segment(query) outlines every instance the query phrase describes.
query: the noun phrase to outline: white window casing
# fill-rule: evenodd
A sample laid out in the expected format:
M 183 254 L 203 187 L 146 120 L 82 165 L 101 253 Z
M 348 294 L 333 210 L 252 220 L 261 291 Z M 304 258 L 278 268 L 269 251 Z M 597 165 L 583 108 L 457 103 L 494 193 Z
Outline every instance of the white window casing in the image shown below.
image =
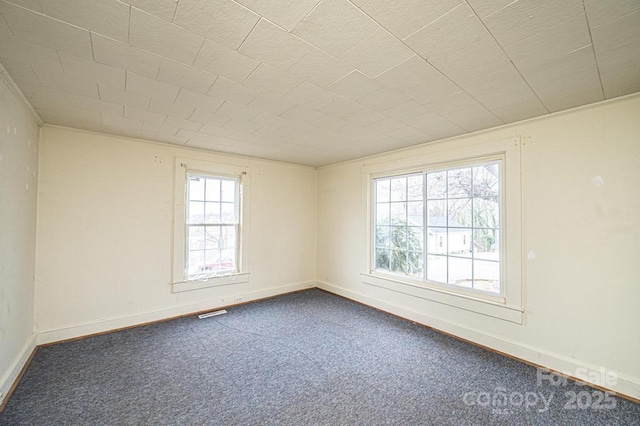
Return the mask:
M 174 228 L 173 233 L 173 247 L 172 292 L 176 293 L 211 287 L 243 283 L 247 283 L 249 279 L 249 235 L 250 179 L 250 169 L 245 166 L 219 163 L 182 158 L 175 158 Z M 187 271 L 187 251 L 186 247 L 187 237 L 186 231 L 188 226 L 186 217 L 187 207 L 187 174 L 236 179 L 238 183 L 238 245 L 236 253 L 237 270 L 221 275 L 215 274 L 189 277 Z

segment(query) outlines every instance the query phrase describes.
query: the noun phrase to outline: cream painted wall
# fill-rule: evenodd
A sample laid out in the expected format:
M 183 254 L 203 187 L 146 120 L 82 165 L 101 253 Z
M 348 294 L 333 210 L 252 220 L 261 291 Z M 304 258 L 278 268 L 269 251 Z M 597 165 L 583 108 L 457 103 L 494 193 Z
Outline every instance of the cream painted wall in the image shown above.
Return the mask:
M 51 341 L 233 303 L 316 285 L 316 170 L 312 168 L 217 154 L 186 148 L 54 127 L 44 126 L 42 130 L 40 153 L 41 160 L 38 223 L 38 262 L 36 272 L 36 330 L 41 333 L 40 342 Z M 250 283 L 171 294 L 172 242 L 173 233 L 174 157 L 181 157 L 248 166 L 251 174 L 250 225 Z
M 366 219 L 363 213 L 362 167 L 374 163 L 418 156 L 426 149 L 419 147 L 363 160 L 321 168 L 318 175 L 318 274 L 319 286 L 457 335 L 576 376 L 576 369 L 584 366 L 592 370 L 603 367 L 620 375 L 616 390 L 640 397 L 640 248 L 640 95 L 622 99 L 451 140 L 438 144 L 444 150 L 456 144 L 487 142 L 520 135 L 524 141 L 523 162 L 524 254 L 533 257 L 525 261 L 524 324 L 519 325 L 361 283 L 360 274 L 366 261 Z
M 0 403 L 12 384 L 22 365 L 33 349 L 34 283 L 36 231 L 36 214 L 39 126 L 13 93 L 3 78 L 0 78 Z

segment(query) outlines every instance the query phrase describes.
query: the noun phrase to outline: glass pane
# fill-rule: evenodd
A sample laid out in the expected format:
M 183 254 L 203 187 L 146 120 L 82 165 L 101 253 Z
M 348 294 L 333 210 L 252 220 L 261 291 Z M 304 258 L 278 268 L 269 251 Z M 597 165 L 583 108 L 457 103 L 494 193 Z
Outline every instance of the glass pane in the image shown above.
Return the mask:
M 407 261 L 408 267 L 407 274 L 414 277 L 422 279 L 424 275 L 423 272 L 423 266 L 424 260 L 422 252 L 413 252 L 409 251 L 407 255 Z
M 221 180 L 221 200 L 227 202 L 235 202 L 236 198 L 236 181 L 232 180 Z
M 500 266 L 499 262 L 494 262 L 478 260 L 474 260 L 474 289 L 486 291 L 494 293 L 500 293 Z
M 188 176 L 188 183 L 189 186 L 188 191 L 188 196 L 189 200 L 193 200 L 204 201 L 204 178 L 199 177 L 195 176 Z
M 206 231 L 205 238 L 206 236 L 205 245 L 205 249 L 215 249 L 219 248 L 220 236 L 220 226 L 207 226 Z
M 448 200 L 448 222 L 447 226 L 452 227 L 471 227 L 472 223 L 472 199 L 467 198 Z
M 408 200 L 424 200 L 424 188 L 423 184 L 424 180 L 424 175 L 417 175 L 408 177 Z
M 194 224 L 204 223 L 204 202 L 198 201 L 190 201 L 188 205 L 188 210 L 187 223 Z
M 471 257 L 472 229 L 464 229 L 448 228 L 448 253 L 458 256 L 465 257 Z
M 220 203 L 216 202 L 205 202 L 205 219 L 206 223 L 220 223 Z
M 231 203 L 221 203 L 221 208 L 222 214 L 221 223 L 236 223 L 237 221 L 235 204 Z
M 376 207 L 376 225 L 388 225 L 390 222 L 390 203 L 378 203 Z
M 205 226 L 192 226 L 188 228 L 189 235 L 188 236 L 188 250 L 190 251 L 195 250 L 204 249 L 205 241 Z
M 205 259 L 203 269 L 202 267 L 201 272 L 207 273 L 214 273 L 219 270 L 220 256 L 220 250 L 206 250 L 205 253 Z
M 390 179 L 385 179 L 383 180 L 376 180 L 376 202 L 386 202 L 390 201 Z
M 448 283 L 464 287 L 472 288 L 472 260 L 463 258 L 449 257 L 448 260 Z
M 474 198 L 473 213 L 473 217 L 474 227 L 485 228 L 499 228 L 500 217 L 499 219 L 500 205 L 497 197 L 489 197 L 485 199 L 481 198 Z
M 385 249 L 376 249 L 376 253 L 375 266 L 378 269 L 382 269 L 389 270 L 390 264 L 390 251 Z
M 446 172 L 427 173 L 427 198 L 431 199 L 438 198 L 446 198 Z
M 390 238 L 390 248 L 395 249 L 406 250 L 407 244 L 407 227 L 401 226 L 392 226 L 388 229 L 390 229 L 389 240 Z
M 220 248 L 235 248 L 237 243 L 236 228 L 235 226 L 222 226 L 221 229 Z
M 445 256 L 429 255 L 427 258 L 427 279 L 431 281 L 446 283 L 447 281 L 447 257 Z
M 474 249 L 474 258 L 499 261 L 500 260 L 499 237 L 499 231 L 496 229 L 475 229 L 473 237 L 474 237 L 473 245 Z
M 391 250 L 391 266 L 390 270 L 393 272 L 402 273 L 406 273 L 408 269 L 407 264 L 407 252 L 404 250 Z
M 407 202 L 408 223 L 409 225 L 418 226 L 422 226 L 424 219 L 424 205 L 422 201 L 417 202 Z
M 187 269 L 188 275 L 193 275 L 198 273 L 202 270 L 204 263 L 204 251 L 200 250 L 195 251 L 190 251 L 188 255 L 188 267 Z
M 424 227 L 407 227 L 408 237 L 408 250 L 413 251 L 420 252 L 424 251 Z
M 496 197 L 499 195 L 500 179 L 500 170 L 498 162 L 496 163 L 473 167 L 473 192 L 474 196 L 483 198 L 492 197 Z
M 407 211 L 407 204 L 403 202 L 396 202 L 391 204 L 391 223 L 395 225 L 406 225 L 407 221 L 406 217 Z
M 428 227 L 427 230 L 427 252 L 431 254 L 447 254 L 447 228 L 440 228 Z
M 446 217 L 447 212 L 446 207 L 446 200 L 438 200 L 434 201 L 427 201 L 427 206 L 428 226 L 447 226 Z
M 471 168 L 465 168 L 463 169 L 447 170 L 448 194 L 448 198 L 461 197 L 471 197 L 471 176 L 472 178 Z
M 206 201 L 220 201 L 220 179 L 215 179 L 207 178 L 205 187 L 206 189 L 205 193 L 206 197 Z
M 391 178 L 391 201 L 405 201 L 407 194 L 407 177 L 401 177 L 397 178 Z
M 375 245 L 378 248 L 389 248 L 389 244 L 390 240 L 389 235 L 390 231 L 390 227 L 386 226 L 376 226 Z
M 235 249 L 225 249 L 221 251 L 220 269 L 228 271 L 231 270 L 236 270 L 235 265 L 236 265 L 235 261 L 236 253 Z

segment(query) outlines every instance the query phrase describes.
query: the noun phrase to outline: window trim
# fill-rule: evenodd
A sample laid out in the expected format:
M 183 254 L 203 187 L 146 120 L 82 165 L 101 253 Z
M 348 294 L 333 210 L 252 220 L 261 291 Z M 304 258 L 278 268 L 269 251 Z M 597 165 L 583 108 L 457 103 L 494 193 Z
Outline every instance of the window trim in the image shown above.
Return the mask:
M 418 155 L 364 165 L 362 169 L 363 201 L 363 212 L 366 219 L 366 260 L 360 277 L 363 283 L 454 307 L 520 324 L 523 320 L 523 304 L 522 213 L 522 156 L 520 136 L 506 139 L 481 143 L 449 142 L 445 149 L 440 142 L 425 146 Z M 502 295 L 497 296 L 475 291 L 470 291 L 449 285 L 421 280 L 374 269 L 374 224 L 375 215 L 373 211 L 373 179 L 452 168 L 468 165 L 473 162 L 481 162 L 492 158 L 502 158 L 502 186 L 500 248 L 505 251 L 501 263 L 501 273 L 504 278 L 501 284 Z
M 250 181 L 250 170 L 247 166 L 227 164 L 182 158 L 175 158 L 175 171 L 173 237 L 173 263 L 171 284 L 173 293 L 225 285 L 245 283 L 249 282 L 249 241 Z M 199 280 L 188 280 L 186 273 L 186 222 L 187 174 L 200 174 L 238 179 L 239 187 L 239 245 L 237 255 L 237 272 L 222 275 Z

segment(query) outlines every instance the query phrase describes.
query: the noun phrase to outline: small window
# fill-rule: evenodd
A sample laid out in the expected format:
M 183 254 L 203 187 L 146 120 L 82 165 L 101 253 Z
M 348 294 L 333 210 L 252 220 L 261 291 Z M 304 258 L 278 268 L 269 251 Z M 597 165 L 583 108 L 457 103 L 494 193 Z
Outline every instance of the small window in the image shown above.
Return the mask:
M 239 179 L 188 173 L 187 178 L 186 232 L 186 275 L 188 281 L 230 274 L 238 271 L 238 254 L 240 227 L 239 218 Z
M 502 254 L 499 248 L 501 229 L 500 223 L 502 199 L 501 159 L 470 164 L 453 168 L 432 169 L 422 172 L 374 179 L 374 270 L 409 276 L 415 279 L 498 295 L 503 294 L 501 274 Z

